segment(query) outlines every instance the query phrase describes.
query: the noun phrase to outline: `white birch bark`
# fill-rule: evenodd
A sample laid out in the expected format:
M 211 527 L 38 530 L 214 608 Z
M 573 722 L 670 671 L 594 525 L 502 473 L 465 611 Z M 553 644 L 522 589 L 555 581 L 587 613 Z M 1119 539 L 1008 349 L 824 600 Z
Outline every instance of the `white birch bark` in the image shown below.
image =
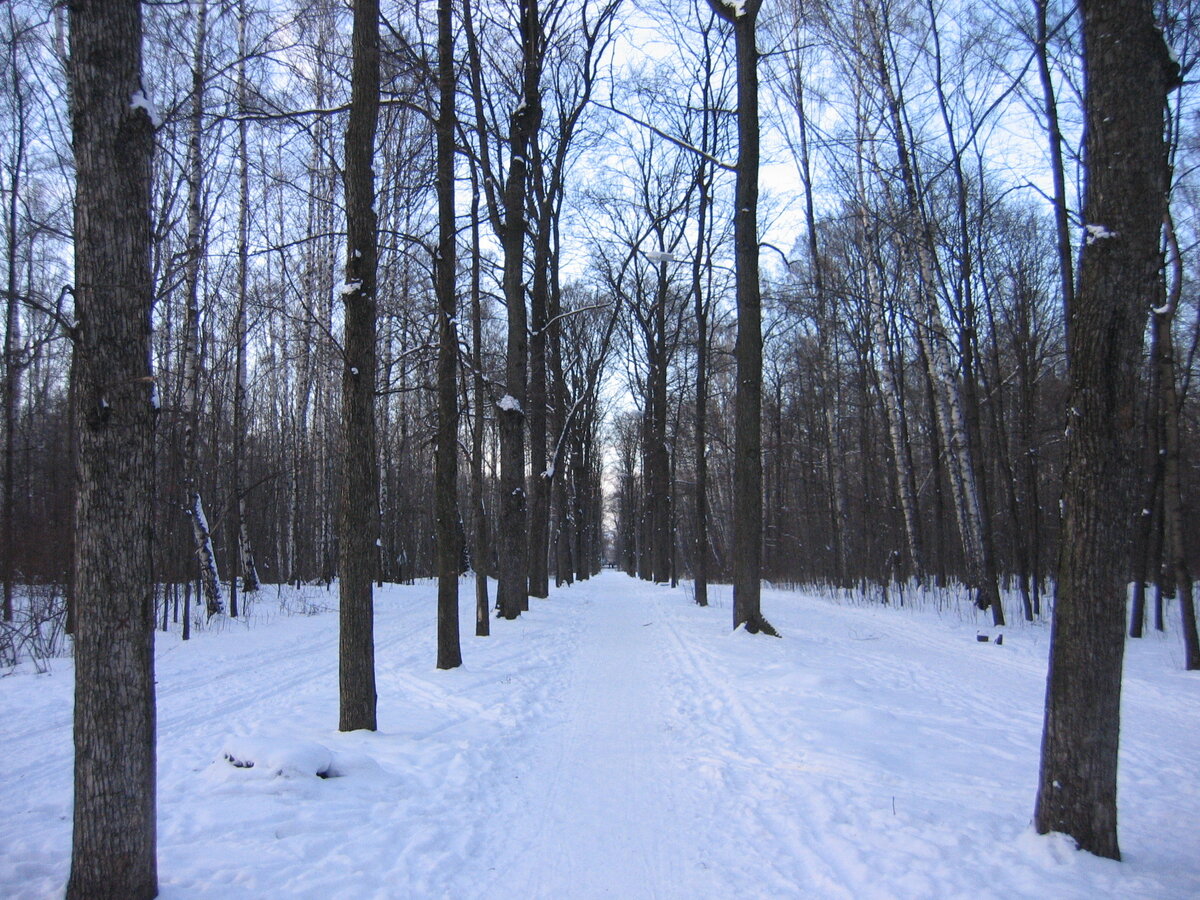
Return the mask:
M 185 273 L 185 288 L 187 300 L 187 320 L 185 338 L 183 407 L 184 436 L 183 475 L 185 494 L 185 512 L 191 520 L 194 548 L 198 563 L 206 613 L 210 617 L 223 611 L 223 597 L 212 540 L 199 487 L 197 441 L 200 383 L 202 371 L 199 296 L 203 243 L 202 191 L 203 179 L 201 151 L 202 121 L 204 106 L 204 71 L 207 36 L 207 0 L 200 0 L 196 14 L 197 19 L 193 61 L 193 90 L 187 161 L 188 206 L 187 263 Z

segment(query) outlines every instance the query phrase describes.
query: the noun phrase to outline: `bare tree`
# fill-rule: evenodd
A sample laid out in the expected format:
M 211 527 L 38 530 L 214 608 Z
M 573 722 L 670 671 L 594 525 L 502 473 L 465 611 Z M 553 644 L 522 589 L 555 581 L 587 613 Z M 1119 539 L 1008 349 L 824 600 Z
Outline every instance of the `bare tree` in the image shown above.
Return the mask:
M 341 293 L 345 306 L 344 366 L 342 380 L 344 466 L 338 520 L 340 620 L 339 674 L 340 686 L 340 731 L 377 728 L 373 625 L 373 576 L 376 568 L 379 528 L 375 409 L 377 353 L 376 345 L 377 223 L 375 210 L 373 165 L 379 105 L 379 0 L 355 0 L 352 43 L 353 58 L 350 114 L 345 140 L 345 187 L 348 242 L 344 284 Z
M 737 77 L 738 147 L 734 218 L 737 318 L 735 414 L 736 418 L 733 575 L 734 584 L 733 627 L 746 624 L 748 631 L 775 634 L 774 628 L 761 615 L 762 504 L 761 410 L 762 400 L 762 357 L 761 296 L 759 280 L 759 242 L 757 227 L 759 148 L 758 93 L 756 23 L 762 0 L 746 0 L 735 5 L 719 0 L 708 0 L 714 11 L 733 26 Z
M 469 1 L 463 7 L 479 160 L 489 219 L 501 245 L 503 260 L 502 290 L 507 312 L 507 333 L 504 395 L 496 402 L 500 441 L 500 490 L 497 538 L 498 550 L 497 603 L 501 617 L 513 620 L 529 605 L 526 470 L 526 417 L 529 344 L 524 253 L 527 235 L 527 196 L 531 143 L 541 123 L 541 78 L 544 33 L 537 0 L 521 0 L 515 13 L 520 45 L 520 72 L 513 109 L 509 115 L 507 130 L 508 170 L 500 191 L 491 148 L 498 128 L 490 123 L 488 112 L 494 102 L 484 96 L 482 49 Z
M 75 230 L 77 379 L 80 402 L 76 557 L 75 562 L 76 614 L 75 784 L 71 870 L 67 898 L 153 898 L 157 893 L 155 786 L 156 775 L 153 637 L 152 504 L 154 481 L 155 382 L 150 369 L 150 166 L 154 142 L 154 108 L 142 85 L 141 4 L 133 0 L 83 0 L 70 6 L 72 126 L 77 172 Z
M 213 540 L 200 489 L 200 462 L 198 449 L 202 371 L 202 353 L 200 296 L 206 225 L 203 207 L 203 172 L 202 145 L 207 59 L 207 1 L 201 0 L 196 9 L 196 28 L 193 48 L 191 109 L 189 118 L 186 174 L 188 198 L 185 288 L 187 305 L 184 360 L 183 417 L 183 472 L 185 503 L 184 510 L 191 523 L 195 556 L 198 564 L 206 612 L 209 617 L 223 611 L 224 605 Z
M 462 662 L 459 634 L 458 591 L 459 560 L 457 485 L 458 421 L 456 367 L 458 354 L 456 268 L 457 263 L 454 178 L 456 117 L 455 104 L 456 92 L 452 0 L 439 0 L 437 9 L 438 85 L 440 97 L 436 140 L 439 231 L 434 267 L 438 305 L 437 418 L 437 446 L 435 462 L 435 487 L 438 594 L 437 668 L 457 668 Z
M 1159 349 L 1157 386 L 1161 393 L 1158 404 L 1161 423 L 1162 446 L 1160 454 L 1163 459 L 1164 524 L 1169 537 L 1167 563 L 1174 578 L 1180 609 L 1185 654 L 1184 663 L 1185 670 L 1200 670 L 1200 641 L 1197 631 L 1193 578 L 1187 557 L 1185 533 L 1184 502 L 1181 480 L 1180 406 L 1176 374 L 1176 359 L 1171 324 L 1180 301 L 1183 284 L 1183 270 L 1178 241 L 1172 218 L 1169 213 L 1166 220 L 1167 244 L 1170 255 L 1171 278 L 1166 303 L 1152 311 L 1152 323 Z
M 14 114 L 13 143 L 10 156 L 5 162 L 8 199 L 5 220 L 7 242 L 6 271 L 4 362 L 4 438 L 3 507 L 0 512 L 3 522 L 3 538 L 0 547 L 3 586 L 3 621 L 13 621 L 13 593 L 15 550 L 15 497 L 17 420 L 20 403 L 21 376 L 23 368 L 18 287 L 19 252 L 19 213 L 22 197 L 22 180 L 27 163 L 28 126 L 27 90 L 20 62 L 18 25 L 14 9 L 11 3 L 8 7 L 9 58 L 4 77 L 9 80 L 8 89 L 11 93 Z
M 1061 831 L 1073 836 L 1082 850 L 1119 860 L 1116 798 L 1121 681 L 1124 648 L 1126 561 L 1115 549 L 1124 545 L 1132 515 L 1130 481 L 1136 433 L 1134 407 L 1145 311 L 1154 303 L 1161 264 L 1160 238 L 1168 184 L 1164 120 L 1167 93 L 1179 77 L 1147 0 L 1083 0 L 1086 139 L 1085 239 L 1068 333 L 1068 396 L 1063 528 L 1053 625 L 1035 824 L 1038 832 Z
M 472 567 L 475 577 L 476 611 L 476 636 L 487 636 L 490 632 L 490 610 L 487 581 L 490 570 L 490 545 L 484 497 L 484 451 L 485 407 L 489 406 L 485 375 L 483 369 L 483 322 L 482 307 L 478 169 L 472 160 L 471 169 L 472 202 L 471 207 L 471 357 L 473 412 L 471 425 L 470 496 L 472 531 Z
M 236 563 L 241 576 L 243 594 L 258 590 L 259 579 L 246 516 L 246 494 L 243 475 L 246 428 L 245 413 L 247 402 L 247 319 L 249 266 L 250 166 L 247 132 L 248 125 L 244 115 L 239 115 L 237 125 L 238 202 L 237 245 L 237 294 L 234 332 L 235 354 L 233 393 L 231 465 L 233 529 Z M 246 0 L 238 0 L 238 51 L 236 95 L 239 113 L 244 112 L 248 104 L 248 90 L 246 68 L 248 51 Z M 231 577 L 230 616 L 238 615 L 236 579 Z

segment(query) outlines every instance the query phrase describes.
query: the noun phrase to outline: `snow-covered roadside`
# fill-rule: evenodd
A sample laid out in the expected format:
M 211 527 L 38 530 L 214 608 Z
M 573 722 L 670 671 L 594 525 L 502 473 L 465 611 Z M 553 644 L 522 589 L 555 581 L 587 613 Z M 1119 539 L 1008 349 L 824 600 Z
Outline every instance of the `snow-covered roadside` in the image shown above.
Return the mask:
M 435 587 L 385 587 L 377 603 L 379 733 L 336 733 L 336 615 L 296 616 L 158 644 L 160 877 L 163 897 L 314 897 L 498 898 L 567 897 L 1200 897 L 1200 790 L 1193 759 L 1200 737 L 1200 679 L 1178 670 L 1174 643 L 1155 636 L 1129 644 L 1121 771 L 1123 864 L 1075 853 L 1064 840 L 1030 832 L 1048 631 L 1042 627 L 1012 628 L 1001 647 L 976 642 L 973 622 L 935 612 L 846 606 L 783 591 L 766 591 L 763 609 L 785 640 L 728 633 L 728 595 L 714 588 L 714 609 L 696 609 L 685 591 L 654 587 L 610 573 L 555 594 L 514 623 L 496 621 L 492 638 L 464 637 L 464 668 L 446 673 L 433 669 Z M 18 674 L 0 680 L 5 765 L 0 777 L 0 897 L 48 897 L 61 892 L 69 853 L 71 664 L 63 660 L 48 675 Z M 286 769 L 327 759 L 336 777 L 322 778 Z M 224 752 L 261 759 L 254 768 L 236 768 L 222 758 Z M 463 622 L 470 623 L 472 592 L 463 584 Z
M 1005 631 L 1004 645 L 975 642 L 978 627 L 970 610 L 948 612 L 814 603 L 792 592 L 766 591 L 763 610 L 786 637 L 774 643 L 727 632 L 725 622 L 708 623 L 700 610 L 690 610 L 677 621 L 680 645 L 695 662 L 694 671 L 711 673 L 707 690 L 694 688 L 698 678 L 681 675 L 681 687 L 691 683 L 693 717 L 726 752 L 708 763 L 762 792 L 762 829 L 779 849 L 775 865 L 778 887 L 765 895 L 862 898 L 925 897 L 1200 897 L 1200 834 L 1190 824 L 1200 812 L 1200 781 L 1186 771 L 1200 732 L 1200 679 L 1179 670 L 1177 638 L 1154 637 L 1131 643 L 1127 655 L 1121 773 L 1121 839 L 1126 862 L 1119 864 L 1078 853 L 1065 838 L 1036 836 L 1029 825 L 1035 791 L 1049 631 L 1047 627 L 1019 624 Z M 731 758 L 730 747 L 751 750 L 743 765 Z M 722 620 L 728 612 L 728 593 L 716 594 Z

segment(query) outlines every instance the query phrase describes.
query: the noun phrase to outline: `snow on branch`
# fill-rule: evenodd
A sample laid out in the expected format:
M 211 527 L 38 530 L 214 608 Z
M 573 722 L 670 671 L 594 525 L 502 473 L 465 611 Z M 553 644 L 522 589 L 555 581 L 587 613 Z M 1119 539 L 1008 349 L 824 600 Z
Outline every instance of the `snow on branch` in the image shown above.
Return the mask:
M 135 110 L 140 109 L 145 110 L 153 126 L 158 129 L 162 124 L 162 118 L 152 98 L 147 95 L 140 87 L 130 98 L 130 108 Z
M 717 167 L 728 172 L 736 172 L 736 166 L 725 162 L 695 146 L 672 135 L 622 110 L 596 100 L 595 104 L 600 108 L 614 113 L 649 131 L 680 148 L 695 154 Z

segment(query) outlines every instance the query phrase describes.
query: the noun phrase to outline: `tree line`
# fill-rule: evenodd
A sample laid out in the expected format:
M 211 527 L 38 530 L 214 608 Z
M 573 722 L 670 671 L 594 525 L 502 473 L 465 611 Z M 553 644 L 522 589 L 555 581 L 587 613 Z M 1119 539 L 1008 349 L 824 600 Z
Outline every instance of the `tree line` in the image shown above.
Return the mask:
M 1080 27 L 1068 8 L 1012 7 L 1000 19 L 953 21 L 935 4 L 862 3 L 850 6 L 780 5 L 761 26 L 767 161 L 795 178 L 766 188 L 767 205 L 791 204 L 790 244 L 763 249 L 763 569 L 772 581 L 850 584 L 961 580 L 1002 620 L 999 585 L 1017 588 L 1025 617 L 1036 615 L 1056 567 L 1068 308 L 1081 241 L 1078 210 L 1080 102 Z M 656 579 L 732 574 L 734 420 L 730 418 L 735 304 L 732 264 L 736 94 L 727 24 L 704 3 L 660 28 L 680 57 L 607 71 L 634 27 L 609 4 L 542 8 L 534 37 L 522 39 L 517 18 L 465 7 L 455 24 L 456 168 L 457 402 L 464 469 L 454 478 L 464 514 L 452 524 L 461 555 L 489 570 L 524 551 L 499 544 L 521 530 L 497 526 L 516 496 L 527 504 L 532 551 L 524 565 L 535 594 L 544 596 L 547 571 L 572 579 L 605 559 Z M 350 83 L 348 17 L 338 4 L 309 4 L 286 15 L 238 2 L 148 12 L 148 79 L 161 106 L 154 165 L 154 361 L 163 421 L 156 503 L 157 569 L 167 584 L 199 583 L 204 610 L 236 612 L 241 583 L 330 581 L 339 567 L 336 519 L 339 383 L 347 278 L 335 252 L 348 216 L 340 190 Z M 71 496 L 68 426 L 71 171 L 68 135 L 64 11 L 31 3 L 6 10 L 6 290 L 4 540 L 5 613 L 17 581 L 67 581 Z M 373 577 L 393 580 L 434 573 L 436 549 L 433 492 L 437 372 L 434 24 L 398 8 L 382 18 L 378 148 L 378 539 Z M 1184 436 L 1195 425 L 1189 378 L 1196 345 L 1190 286 L 1189 96 L 1185 87 L 1169 108 L 1178 278 L 1165 277 L 1142 374 L 1146 401 L 1136 409 L 1147 458 L 1142 510 L 1132 534 L 1131 581 L 1150 585 L 1155 622 L 1197 553 L 1185 518 L 1195 470 L 1166 449 L 1168 411 Z M 1163 9 L 1168 36 L 1190 66 L 1191 7 Z M 542 107 L 509 122 L 502 107 L 535 85 Z M 514 84 L 503 63 L 526 54 L 530 84 Z M 504 421 L 523 414 L 521 461 Z M 618 461 L 607 486 L 599 475 L 606 445 Z M 1005 161 L 1019 124 L 1023 170 Z

